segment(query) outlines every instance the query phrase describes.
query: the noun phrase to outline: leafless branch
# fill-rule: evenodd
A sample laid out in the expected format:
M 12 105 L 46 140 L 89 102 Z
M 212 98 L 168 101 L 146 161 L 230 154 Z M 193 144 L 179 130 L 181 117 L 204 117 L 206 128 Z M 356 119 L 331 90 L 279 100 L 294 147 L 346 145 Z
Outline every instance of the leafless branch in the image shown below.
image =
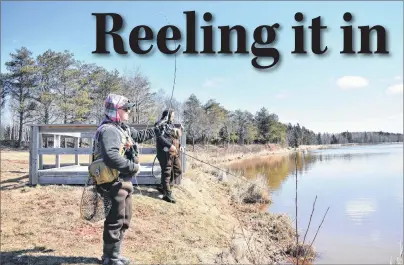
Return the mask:
M 321 227 L 327 214 L 330 207 L 328 207 L 327 210 L 324 215 L 322 221 L 319 226 L 314 237 L 314 238 L 309 247 L 310 250 L 314 242 Z M 303 263 L 304 265 L 307 256 L 306 253 L 304 257 Z
M 305 233 L 303 241 L 303 245 L 304 245 L 306 237 L 307 234 L 310 227 L 311 222 L 312 218 L 315 208 L 316 201 L 317 199 L 317 195 L 316 195 L 313 205 L 313 206 L 309 222 L 308 226 Z

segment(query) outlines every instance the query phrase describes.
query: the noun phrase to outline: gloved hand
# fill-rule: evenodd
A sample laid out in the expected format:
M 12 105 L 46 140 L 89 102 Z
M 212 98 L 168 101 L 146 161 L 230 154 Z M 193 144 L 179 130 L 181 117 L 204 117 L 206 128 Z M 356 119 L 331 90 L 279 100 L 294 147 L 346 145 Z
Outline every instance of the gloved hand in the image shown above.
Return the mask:
M 156 126 L 159 126 L 164 125 L 168 122 L 168 118 L 166 115 L 165 117 L 156 122 Z
M 171 145 L 171 146 L 168 152 L 169 152 L 170 155 L 174 155 L 173 156 L 177 154 L 177 148 L 173 145 Z
M 133 176 L 137 176 L 140 172 L 140 163 L 136 163 L 135 166 L 136 164 L 136 169 L 138 169 L 134 172 Z
M 140 172 L 140 164 L 138 163 L 136 163 L 135 162 L 134 167 L 133 171 L 132 171 L 128 174 L 132 176 L 132 177 L 137 176 Z
M 132 149 L 128 149 L 125 154 L 127 158 L 128 159 L 134 163 L 134 167 L 133 171 L 130 172 L 130 175 L 135 176 L 138 174 L 139 174 L 140 168 L 140 163 L 139 158 L 135 153 L 135 148 L 130 148 Z
M 128 149 L 125 153 L 125 154 L 127 158 L 128 159 L 133 162 L 137 164 L 139 163 L 139 158 L 140 157 L 136 156 L 134 149 Z
M 163 132 L 165 128 L 165 124 L 161 125 L 155 125 L 154 130 L 155 135 L 159 135 Z

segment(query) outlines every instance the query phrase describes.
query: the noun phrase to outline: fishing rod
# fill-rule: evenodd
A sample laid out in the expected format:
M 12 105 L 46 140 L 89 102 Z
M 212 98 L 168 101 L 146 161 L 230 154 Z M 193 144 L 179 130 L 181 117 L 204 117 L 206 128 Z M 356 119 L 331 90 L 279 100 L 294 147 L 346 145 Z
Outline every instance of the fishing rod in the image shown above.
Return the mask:
M 174 69 L 173 80 L 173 84 L 171 93 L 170 102 L 168 110 L 170 111 L 170 110 L 172 106 L 172 101 L 175 87 L 176 83 L 177 62 L 177 56 L 178 55 L 174 54 Z M 158 14 L 162 15 L 165 19 L 168 24 L 170 24 L 170 23 L 167 17 L 163 12 L 159 12 Z M 157 155 L 156 155 L 153 161 L 152 168 L 152 176 L 154 176 L 153 167 L 154 169 L 155 162 L 157 158 Z M 136 183 L 139 189 L 139 186 L 136 178 L 135 176 Z M 147 130 L 149 126 L 149 122 L 146 127 L 146 131 Z M 174 39 L 174 44 L 176 47 L 176 42 Z M 140 147 L 140 152 L 142 149 L 142 147 Z

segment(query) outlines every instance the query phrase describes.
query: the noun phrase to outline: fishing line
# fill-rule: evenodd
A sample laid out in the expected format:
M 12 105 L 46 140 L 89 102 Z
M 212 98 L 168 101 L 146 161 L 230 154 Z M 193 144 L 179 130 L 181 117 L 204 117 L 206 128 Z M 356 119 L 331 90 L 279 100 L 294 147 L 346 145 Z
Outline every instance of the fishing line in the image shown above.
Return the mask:
M 176 73 L 177 67 L 175 66 L 177 66 L 176 62 L 177 53 L 175 53 L 174 56 L 174 71 L 173 84 L 171 96 L 170 101 L 169 110 L 171 109 L 172 105 L 173 94 L 174 92 L 176 81 Z M 169 26 L 170 24 L 170 23 L 166 16 L 163 12 L 158 13 L 162 15 L 163 15 L 166 20 L 168 24 Z M 176 47 L 176 41 L 174 38 L 174 44 Z
M 264 189 L 271 189 L 268 187 L 264 187 L 257 184 L 253 182 L 248 180 L 245 176 L 238 176 L 234 174 L 227 170 L 227 171 L 218 167 L 215 166 L 209 163 L 192 156 L 184 152 L 180 151 L 183 154 L 187 156 L 200 162 L 210 166 L 221 171 L 225 172 L 225 173 L 235 177 L 239 179 L 243 180 L 257 186 L 258 187 L 260 187 Z

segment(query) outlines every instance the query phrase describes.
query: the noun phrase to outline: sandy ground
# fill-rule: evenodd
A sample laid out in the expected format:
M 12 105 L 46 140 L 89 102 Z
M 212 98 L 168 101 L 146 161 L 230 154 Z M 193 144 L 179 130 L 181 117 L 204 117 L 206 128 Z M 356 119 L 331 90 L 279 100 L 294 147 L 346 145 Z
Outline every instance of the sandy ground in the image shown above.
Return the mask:
M 174 194 L 178 204 L 170 204 L 160 199 L 156 189 L 145 187 L 136 187 L 133 202 L 133 216 L 130 228 L 127 232 L 122 252 L 136 264 L 232 264 L 239 263 L 248 264 L 284 262 L 290 259 L 292 253 L 294 238 L 293 224 L 287 216 L 266 213 L 267 204 L 270 199 L 265 192 L 258 191 L 261 200 L 254 204 L 239 203 L 238 197 L 252 184 L 241 184 L 242 180 L 232 179 L 209 166 L 188 158 L 187 171 L 180 186 L 174 187 Z M 25 151 L 2 150 L 1 157 L 1 264 L 99 264 L 102 248 L 102 234 L 103 222 L 91 223 L 80 219 L 80 203 L 83 187 L 50 185 L 31 187 L 27 185 L 29 168 L 28 163 L 29 153 Z M 227 149 L 198 147 L 190 155 L 219 166 L 234 160 L 260 155 L 289 152 L 274 146 L 247 146 Z M 73 162 L 74 157 L 63 157 L 62 163 Z M 53 163 L 54 157 L 44 158 L 45 163 Z M 149 161 L 151 157 L 143 157 L 144 161 Z

